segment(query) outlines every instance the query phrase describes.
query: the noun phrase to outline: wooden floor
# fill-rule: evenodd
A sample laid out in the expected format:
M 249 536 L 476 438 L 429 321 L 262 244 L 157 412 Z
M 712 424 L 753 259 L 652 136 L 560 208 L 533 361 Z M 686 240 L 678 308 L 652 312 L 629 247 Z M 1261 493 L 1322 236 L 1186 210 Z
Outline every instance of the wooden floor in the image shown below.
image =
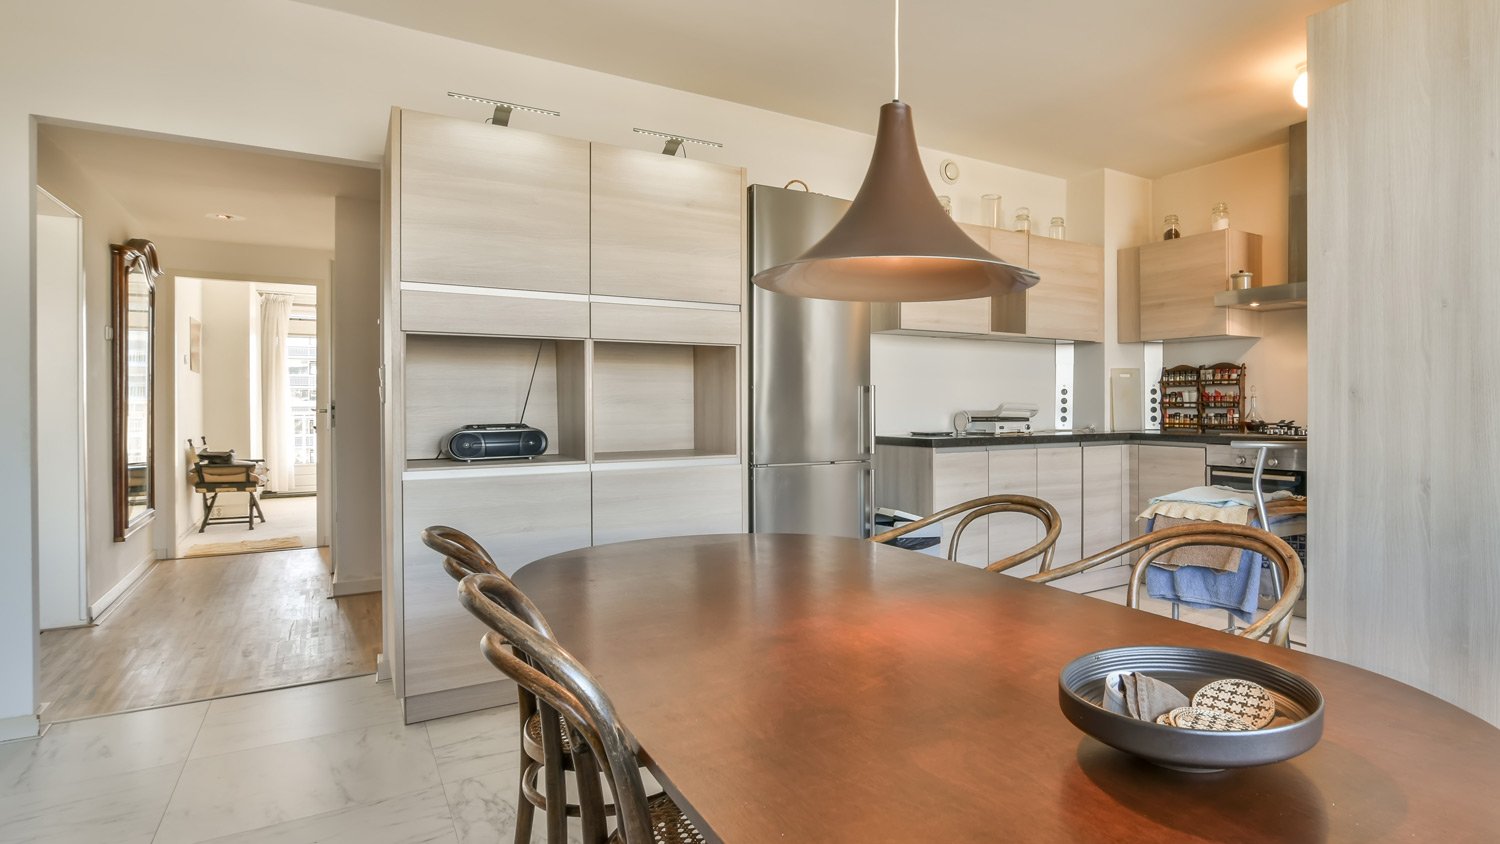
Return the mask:
M 329 599 L 330 575 L 324 548 L 160 561 L 132 591 L 106 613 L 97 626 L 41 633 L 41 699 L 50 703 L 41 716 L 49 722 L 197 700 L 372 673 L 381 639 L 379 593 Z

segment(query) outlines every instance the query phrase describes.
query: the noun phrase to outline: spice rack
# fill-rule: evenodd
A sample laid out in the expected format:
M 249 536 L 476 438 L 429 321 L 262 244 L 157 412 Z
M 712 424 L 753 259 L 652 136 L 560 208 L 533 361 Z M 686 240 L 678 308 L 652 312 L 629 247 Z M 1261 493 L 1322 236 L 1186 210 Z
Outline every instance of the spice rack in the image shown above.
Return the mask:
M 1228 431 L 1243 431 L 1244 391 L 1246 368 L 1243 364 L 1218 363 L 1206 366 L 1184 365 L 1163 369 L 1160 383 L 1162 423 L 1164 430 L 1195 431 L 1223 430 Z

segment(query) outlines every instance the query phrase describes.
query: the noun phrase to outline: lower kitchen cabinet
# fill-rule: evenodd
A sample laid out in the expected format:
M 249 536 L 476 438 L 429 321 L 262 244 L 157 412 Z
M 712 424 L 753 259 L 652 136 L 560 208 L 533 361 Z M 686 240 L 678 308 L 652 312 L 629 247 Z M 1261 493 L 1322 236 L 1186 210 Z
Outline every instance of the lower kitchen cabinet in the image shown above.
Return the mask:
M 1145 525 L 1134 517 L 1146 508 L 1152 498 L 1206 483 L 1206 449 L 1202 446 L 1184 445 L 1172 446 L 1140 445 L 1136 454 L 1135 481 L 1129 535 L 1134 536 L 1143 532 Z
M 987 451 L 972 451 L 930 450 L 932 454 L 931 505 L 922 515 L 989 494 L 989 457 Z M 975 566 L 985 566 L 989 561 L 989 543 L 985 525 L 977 522 L 968 527 L 961 539 L 956 560 Z M 944 521 L 941 551 L 946 556 L 951 534 L 960 519 L 955 518 Z
M 512 572 L 537 558 L 591 545 L 590 474 L 582 471 L 556 474 L 505 474 L 437 480 L 409 480 L 403 483 L 403 551 L 402 602 L 404 645 L 402 664 L 409 721 L 422 719 L 414 714 L 422 696 L 496 684 L 500 677 L 479 652 L 477 642 L 487 629 L 457 602 L 454 582 L 441 567 L 441 557 L 421 543 L 421 530 L 432 525 L 449 525 L 470 534 L 490 552 L 504 571 Z
M 1083 497 L 1082 502 L 1082 556 L 1089 556 L 1119 544 L 1129 535 L 1126 522 L 1129 498 L 1126 480 L 1128 473 L 1128 446 L 1122 445 L 1083 446 L 1082 453 Z
M 743 500 L 744 473 L 739 465 L 636 470 L 596 471 L 593 476 L 593 543 L 600 544 L 658 537 L 740 532 L 745 530 Z
M 1032 447 L 995 449 L 989 452 L 989 495 L 1014 494 L 1037 497 L 1037 449 Z M 987 516 L 989 547 L 995 560 L 1020 552 L 1036 543 L 1041 536 L 1040 523 L 1031 515 L 1016 513 L 1004 513 Z M 1040 561 L 1031 561 L 1004 572 L 1009 575 L 1021 577 L 1035 573 L 1039 569 Z
M 1054 563 L 1060 565 L 1081 560 L 1081 528 L 1083 511 L 1082 498 L 1083 494 L 1082 449 L 1077 446 L 1061 446 L 1037 448 L 1037 496 L 1053 504 L 1062 516 L 1063 530 L 1055 546 Z

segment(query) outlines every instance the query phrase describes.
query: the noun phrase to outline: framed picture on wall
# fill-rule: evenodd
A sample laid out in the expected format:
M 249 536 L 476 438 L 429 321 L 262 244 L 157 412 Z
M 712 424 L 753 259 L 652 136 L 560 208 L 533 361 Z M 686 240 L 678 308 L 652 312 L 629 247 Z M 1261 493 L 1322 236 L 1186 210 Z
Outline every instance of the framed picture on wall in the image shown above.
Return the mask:
M 189 367 L 192 372 L 201 373 L 202 357 L 202 322 L 189 316 L 188 359 Z

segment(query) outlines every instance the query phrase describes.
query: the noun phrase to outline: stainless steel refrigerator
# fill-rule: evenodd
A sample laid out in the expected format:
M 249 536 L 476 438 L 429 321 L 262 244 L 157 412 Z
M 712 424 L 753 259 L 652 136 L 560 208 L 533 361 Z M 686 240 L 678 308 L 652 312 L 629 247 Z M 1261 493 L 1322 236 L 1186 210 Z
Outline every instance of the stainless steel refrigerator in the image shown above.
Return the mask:
M 751 283 L 749 300 L 751 320 L 751 527 L 754 532 L 810 533 L 859 537 L 869 537 L 874 514 L 874 393 L 870 378 L 870 317 L 868 304 L 793 297 L 760 289 Z M 850 206 L 848 201 L 814 193 L 754 185 L 749 188 L 751 273 L 793 259 L 823 237 Z

